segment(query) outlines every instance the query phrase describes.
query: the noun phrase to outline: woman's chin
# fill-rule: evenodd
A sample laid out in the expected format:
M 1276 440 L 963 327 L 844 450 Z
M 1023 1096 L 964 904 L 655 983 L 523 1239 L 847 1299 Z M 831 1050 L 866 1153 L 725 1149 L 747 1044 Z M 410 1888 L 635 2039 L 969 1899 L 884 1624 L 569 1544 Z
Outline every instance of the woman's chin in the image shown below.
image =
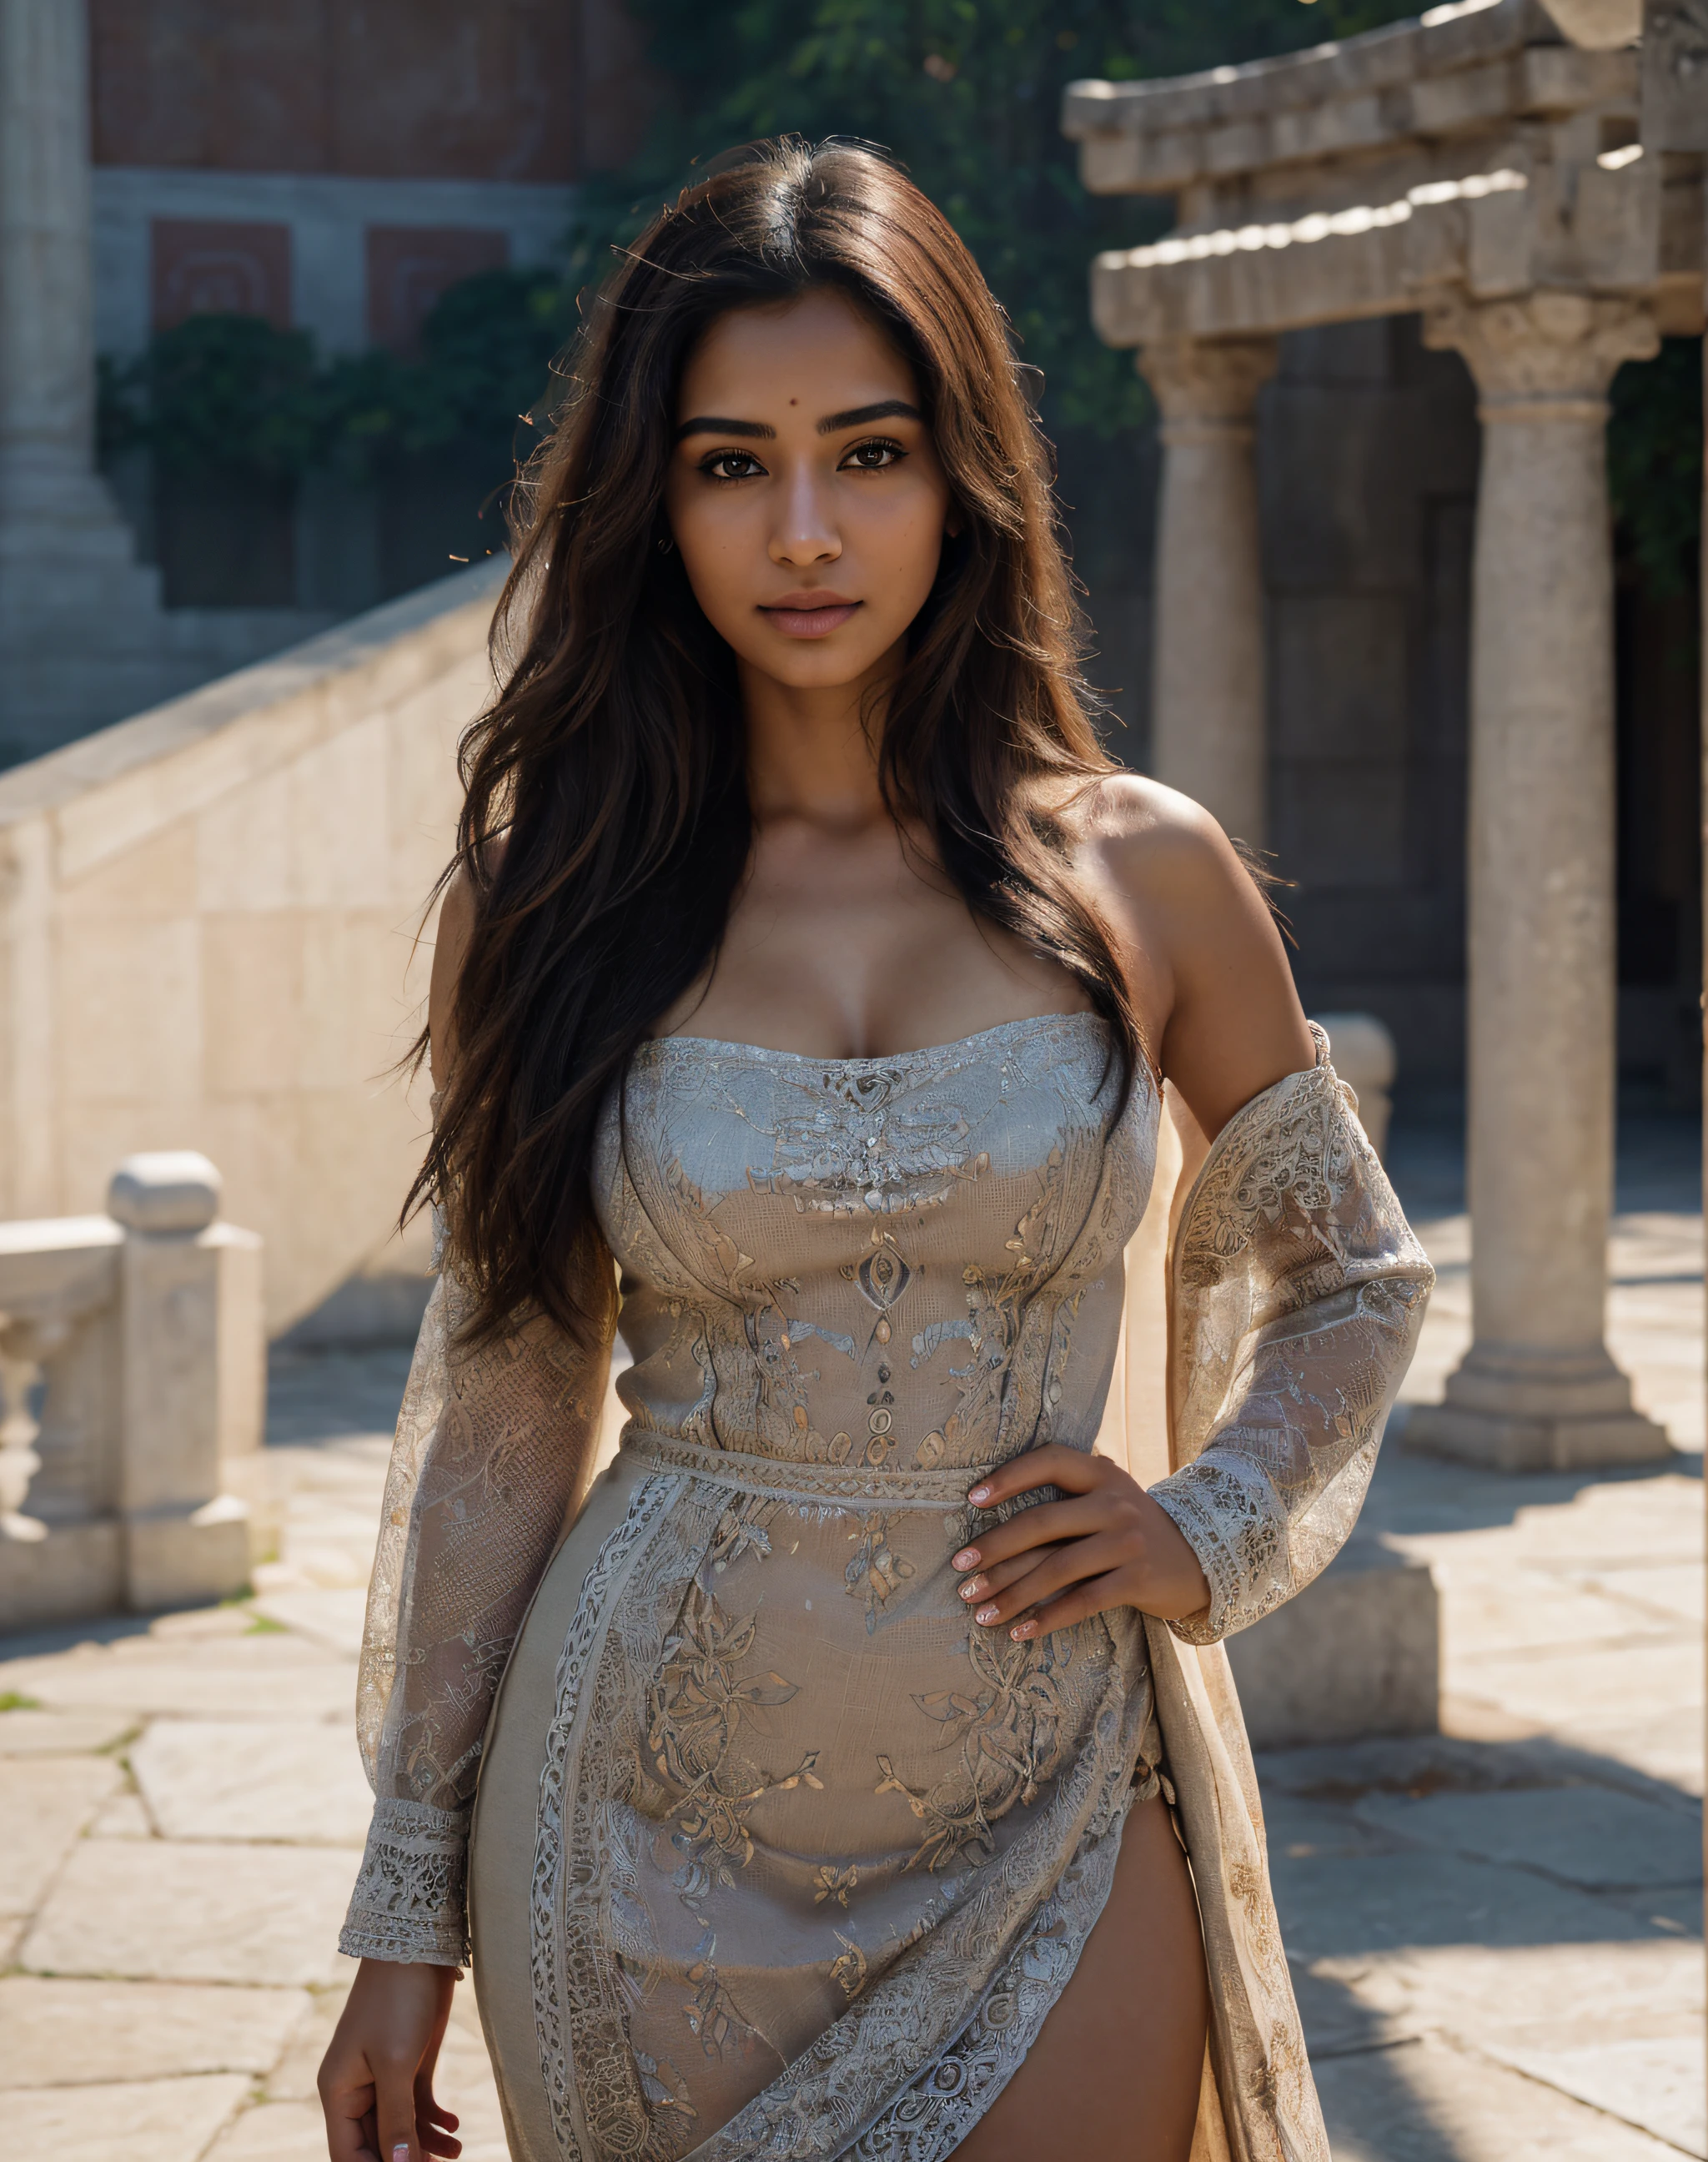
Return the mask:
M 864 681 L 883 656 L 882 651 L 870 651 L 864 641 L 858 650 L 842 641 L 835 632 L 818 639 L 770 638 L 759 649 L 744 655 L 748 666 L 764 676 L 792 689 L 827 691 L 853 687 Z

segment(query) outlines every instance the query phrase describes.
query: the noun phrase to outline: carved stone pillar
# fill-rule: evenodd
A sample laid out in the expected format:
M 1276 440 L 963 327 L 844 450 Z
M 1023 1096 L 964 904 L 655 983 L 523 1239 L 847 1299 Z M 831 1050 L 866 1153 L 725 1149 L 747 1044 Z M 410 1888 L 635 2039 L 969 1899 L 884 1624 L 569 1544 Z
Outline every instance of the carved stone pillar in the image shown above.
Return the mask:
M 1202 803 L 1230 833 L 1261 846 L 1267 832 L 1267 734 L 1263 590 L 1253 448 L 1255 398 L 1277 365 L 1277 342 L 1260 338 L 1212 342 L 1185 339 L 1145 346 L 1137 362 L 1162 410 L 1164 458 L 1158 521 L 1153 638 L 1152 769 L 1157 778 Z
M 1606 389 L 1619 363 L 1658 349 L 1654 323 L 1638 304 L 1545 290 L 1517 300 L 1453 305 L 1430 316 L 1427 342 L 1460 350 L 1477 381 L 1485 427 L 1474 569 L 1469 887 L 1469 1173 L 1474 1341 L 1439 1406 L 1413 1413 L 1408 1444 L 1506 1469 L 1571 1467 L 1665 1458 L 1665 1432 L 1632 1408 L 1629 1383 L 1606 1350 L 1606 1238 L 1611 1198 L 1616 1056 L 1612 594 L 1605 462 Z
M 133 536 L 94 466 L 95 358 L 93 342 L 88 44 L 85 0 L 0 0 L 0 760 L 30 754 L 89 725 L 164 693 L 156 662 L 164 634 L 159 608 L 159 574 L 135 564 Z
M 0 548 L 24 556 L 40 551 L 43 519 L 54 527 L 80 520 L 112 527 L 116 514 L 92 472 L 94 370 L 86 29 L 83 7 L 70 0 L 0 0 Z

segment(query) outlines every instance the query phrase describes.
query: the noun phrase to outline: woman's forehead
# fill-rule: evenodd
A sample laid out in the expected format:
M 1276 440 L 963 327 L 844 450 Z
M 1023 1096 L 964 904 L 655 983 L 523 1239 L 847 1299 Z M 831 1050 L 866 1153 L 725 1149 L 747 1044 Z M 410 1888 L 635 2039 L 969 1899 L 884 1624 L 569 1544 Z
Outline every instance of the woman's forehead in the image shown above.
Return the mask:
M 708 396 L 719 411 L 745 410 L 757 398 L 776 403 L 786 411 L 792 402 L 816 419 L 820 404 L 828 410 L 892 396 L 910 397 L 917 389 L 912 368 L 885 332 L 854 303 L 834 290 L 818 290 L 787 301 L 755 305 L 730 311 L 711 323 L 684 364 L 678 398 L 678 418 L 707 407 Z M 739 393 L 741 408 L 729 406 L 728 399 Z

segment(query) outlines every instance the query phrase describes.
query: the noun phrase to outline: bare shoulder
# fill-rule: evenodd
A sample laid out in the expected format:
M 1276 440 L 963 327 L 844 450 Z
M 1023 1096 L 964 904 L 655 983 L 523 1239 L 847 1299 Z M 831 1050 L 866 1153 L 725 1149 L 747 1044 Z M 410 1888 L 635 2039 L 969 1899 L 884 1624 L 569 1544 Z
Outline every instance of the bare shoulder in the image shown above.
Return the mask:
M 1142 775 L 1122 771 L 1102 777 L 1064 809 L 1082 867 L 1124 932 L 1146 955 L 1161 979 L 1172 977 L 1195 951 L 1274 932 L 1269 907 L 1239 854 L 1212 815 L 1190 798 Z
M 1084 849 L 1110 885 L 1134 901 L 1157 902 L 1187 897 L 1199 905 L 1219 890 L 1230 898 L 1256 887 L 1215 818 L 1192 799 L 1143 775 L 1121 771 L 1104 777 L 1080 799 L 1076 812 Z
M 1154 1032 L 1163 1070 L 1179 1087 L 1206 1132 L 1213 1135 L 1238 1106 L 1282 1074 L 1311 1064 L 1314 1054 L 1273 913 L 1240 855 L 1213 817 L 1195 802 L 1145 776 L 1124 772 L 1104 777 L 1081 793 L 1066 815 L 1078 830 L 1079 855 L 1124 944 L 1134 988 L 1158 1021 Z

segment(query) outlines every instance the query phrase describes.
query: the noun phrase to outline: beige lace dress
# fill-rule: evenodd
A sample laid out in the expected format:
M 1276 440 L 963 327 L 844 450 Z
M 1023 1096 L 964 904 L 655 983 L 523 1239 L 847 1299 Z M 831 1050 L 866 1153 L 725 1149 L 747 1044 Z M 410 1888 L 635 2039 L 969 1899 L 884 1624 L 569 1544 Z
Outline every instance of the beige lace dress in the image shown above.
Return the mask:
M 1218 1196 L 1194 1298 L 1177 1301 L 1172 1358 L 1217 1397 L 1216 1433 L 1155 1491 L 1204 1559 L 1212 1607 L 1173 1632 L 1125 1608 L 1025 1645 L 971 1622 L 948 1559 L 987 1517 L 964 1501 L 979 1471 L 1045 1439 L 1090 1449 L 1114 1401 L 1135 1421 L 1140 1334 L 1126 1272 L 1170 1126 L 1147 1072 L 1122 1094 L 1105 1025 L 1079 1014 L 1005 1026 L 950 1046 L 881 1059 L 829 1061 L 691 1037 L 646 1044 L 604 1119 L 595 1189 L 624 1292 L 621 1447 L 587 1492 L 606 1376 L 537 1321 L 493 1351 L 458 1351 L 455 1270 L 441 1277 L 404 1405 L 374 1577 L 358 1716 L 379 1799 L 342 1945 L 357 1956 L 460 1962 L 471 1933 L 476 1984 L 518 2162 L 948 2156 L 1001 2091 L 1053 2005 L 1106 1898 L 1127 1808 L 1173 1778 L 1201 1891 L 1216 2013 L 1199 2144 L 1205 2155 L 1326 2156 L 1269 1905 L 1256 1797 L 1216 1639 L 1308 1581 L 1350 1529 L 1419 1318 L 1429 1273 L 1324 1057 L 1238 1115 L 1196 1182 Z

